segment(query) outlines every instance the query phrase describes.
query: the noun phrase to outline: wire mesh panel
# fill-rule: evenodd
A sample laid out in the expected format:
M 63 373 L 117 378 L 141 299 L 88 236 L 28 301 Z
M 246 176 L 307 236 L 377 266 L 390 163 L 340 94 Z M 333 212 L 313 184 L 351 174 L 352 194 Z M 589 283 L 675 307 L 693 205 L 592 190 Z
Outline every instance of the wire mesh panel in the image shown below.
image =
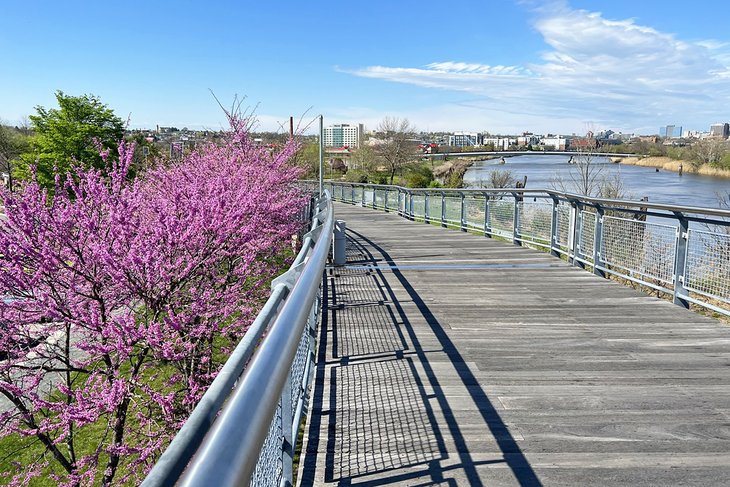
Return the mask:
M 282 416 L 281 407 L 279 406 L 271 423 L 268 434 L 265 441 L 250 483 L 251 486 L 259 487 L 279 487 L 283 473 L 282 450 L 283 437 L 282 426 Z
M 513 237 L 514 215 L 514 202 L 511 197 L 506 197 L 506 199 L 499 199 L 491 200 L 489 204 L 489 215 L 490 227 L 493 234 L 509 237 Z
M 397 208 L 399 212 L 404 213 L 406 212 L 407 205 L 407 194 L 402 192 L 398 192 L 397 197 Z
M 412 200 L 412 205 L 413 217 L 421 218 L 425 218 L 425 195 L 421 194 L 414 194 L 411 196 Z
M 562 249 L 567 251 L 570 237 L 569 235 L 570 231 L 570 221 L 571 207 L 569 203 L 565 202 L 560 202 L 557 206 L 557 224 L 556 229 L 557 231 L 555 244 L 556 244 Z
M 674 260 L 676 249 L 676 227 L 625 218 L 606 216 L 603 221 L 603 232 L 601 253 L 604 263 L 623 270 L 630 276 L 653 280 L 647 283 L 654 285 L 663 284 L 672 285 L 674 273 Z
M 300 398 L 304 381 L 304 376 L 309 354 L 310 343 L 307 326 L 305 327 L 304 332 L 301 337 L 295 357 L 292 364 L 291 375 L 291 403 L 293 408 L 295 408 Z M 310 311 L 310 323 L 312 318 Z
M 685 272 L 685 288 L 707 296 L 730 303 L 730 228 L 725 227 L 723 232 L 714 232 L 689 229 L 688 234 L 688 243 Z
M 484 196 L 480 195 L 468 195 L 465 200 L 465 219 L 467 228 L 474 229 L 482 231 L 484 229 L 485 209 L 485 204 L 486 200 Z
M 526 241 L 538 244 L 549 245 L 551 234 L 552 208 L 552 203 L 544 200 L 531 201 L 524 201 L 518 204 L 519 217 L 518 222 L 518 232 L 522 239 Z
M 385 190 L 381 189 L 373 189 L 373 205 L 375 208 L 384 209 L 385 207 Z
M 362 202 L 364 188 L 360 186 L 358 186 L 353 188 L 353 203 L 357 204 L 358 203 Z
M 390 191 L 386 190 L 386 208 L 389 210 L 397 210 L 400 208 L 399 201 L 399 197 L 400 195 L 398 191 Z
M 596 215 L 595 211 L 585 210 L 580 211 L 580 229 L 577 253 L 579 257 L 588 260 L 592 260 L 594 251 L 595 233 Z
M 364 206 L 368 206 L 373 207 L 374 205 L 375 197 L 375 193 L 373 189 L 371 188 L 365 188 L 363 189 L 364 193 Z
M 445 220 L 449 223 L 455 225 L 460 226 L 461 222 L 461 197 L 449 196 L 444 197 L 445 211 Z

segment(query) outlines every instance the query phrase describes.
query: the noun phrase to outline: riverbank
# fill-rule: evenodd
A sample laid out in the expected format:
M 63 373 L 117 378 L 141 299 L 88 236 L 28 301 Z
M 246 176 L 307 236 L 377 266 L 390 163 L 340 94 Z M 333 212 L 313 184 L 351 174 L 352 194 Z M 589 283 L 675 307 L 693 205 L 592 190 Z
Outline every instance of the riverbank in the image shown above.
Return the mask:
M 433 173 L 435 179 L 441 184 L 448 187 L 460 188 L 464 186 L 464 176 L 468 169 L 476 162 L 494 159 L 498 156 L 480 156 L 476 157 L 473 156 L 469 157 L 455 157 L 434 168 Z
M 694 168 L 690 162 L 681 160 L 677 160 L 664 156 L 651 156 L 649 157 L 611 157 L 612 162 L 629 165 L 633 165 L 645 167 L 653 167 L 665 170 L 680 173 L 680 168 L 684 172 L 714 177 L 719 177 L 730 178 L 730 170 L 725 170 L 713 167 L 707 164 Z

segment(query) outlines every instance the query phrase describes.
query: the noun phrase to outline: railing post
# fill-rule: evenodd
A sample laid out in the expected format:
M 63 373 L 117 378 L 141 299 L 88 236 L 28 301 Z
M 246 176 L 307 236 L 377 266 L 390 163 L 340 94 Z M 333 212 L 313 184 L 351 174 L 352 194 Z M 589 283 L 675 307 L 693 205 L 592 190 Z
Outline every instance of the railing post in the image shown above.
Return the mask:
M 388 196 L 389 190 L 386 188 L 384 191 L 384 211 L 387 212 L 389 211 L 388 206 Z
M 521 245 L 520 235 L 519 230 L 519 217 L 520 219 L 519 211 L 520 209 L 518 193 L 512 192 L 513 200 L 513 233 L 513 245 Z
M 585 270 L 585 264 L 580 260 L 582 251 L 581 241 L 583 224 L 583 208 L 581 204 L 576 201 L 575 229 L 574 240 L 575 243 L 574 246 L 575 249 L 574 254 L 573 264 Z
M 446 227 L 446 209 L 445 192 L 441 191 L 441 216 L 440 218 L 442 227 Z
M 490 217 L 489 205 L 490 199 L 489 194 L 485 192 L 484 195 L 485 200 L 484 219 L 484 236 L 488 238 L 492 237 Z
M 297 385 L 292 385 L 292 375 L 290 371 L 280 399 L 282 437 L 282 481 L 281 485 L 285 487 L 291 487 L 293 483 L 293 466 L 294 448 L 291 442 L 292 434 L 293 411 L 292 396 L 292 387 Z
M 688 294 L 685 287 L 686 258 L 688 246 L 688 239 L 689 221 L 682 213 L 674 212 L 678 219 L 679 225 L 677 230 L 677 234 L 674 273 L 674 286 L 673 303 L 689 309 L 689 302 L 682 297 Z
M 466 214 L 465 199 L 465 195 L 463 191 L 460 194 L 461 197 L 460 202 L 460 227 L 461 231 L 466 232 L 467 230 Z
M 551 195 L 552 201 L 551 235 L 550 240 L 550 252 L 551 256 L 560 257 L 559 248 L 560 245 L 558 232 L 559 228 L 559 200 L 555 197 Z
M 571 200 L 570 203 L 569 219 L 568 240 L 568 262 L 574 265 L 578 264 L 575 260 L 576 244 L 576 231 L 578 214 L 576 202 Z
M 365 204 L 365 187 L 364 184 L 361 188 L 361 205 L 362 207 L 366 207 Z
M 355 205 L 354 188 L 354 184 L 349 186 L 351 187 L 351 198 L 350 200 L 351 204 Z
M 429 193 L 425 191 L 424 196 L 424 223 L 428 223 L 430 222 L 429 211 Z
M 593 270 L 594 275 L 606 278 L 606 272 L 598 268 L 606 266 L 603 260 L 601 246 L 602 248 L 604 209 L 600 205 L 596 206 L 596 211 L 594 231 L 593 252 L 593 261 L 594 265 Z

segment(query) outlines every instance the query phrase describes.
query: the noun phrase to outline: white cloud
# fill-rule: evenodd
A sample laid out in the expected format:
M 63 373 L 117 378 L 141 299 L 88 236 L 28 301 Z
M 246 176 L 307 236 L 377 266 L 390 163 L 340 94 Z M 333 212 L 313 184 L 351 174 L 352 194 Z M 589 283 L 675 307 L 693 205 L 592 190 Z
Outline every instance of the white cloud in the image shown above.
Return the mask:
M 723 112 L 730 104 L 730 47 L 728 43 L 711 40 L 690 41 L 637 23 L 633 19 L 611 20 L 600 13 L 571 9 L 562 1 L 539 9 L 539 19 L 534 22 L 534 28 L 541 34 L 548 49 L 537 63 L 507 66 L 446 61 L 434 62 L 422 67 L 398 67 L 372 66 L 350 71 L 357 76 L 386 80 L 429 88 L 469 93 L 479 99 L 470 106 L 494 114 L 504 113 L 506 120 L 519 116 L 532 120 L 542 118 L 556 124 L 556 116 L 566 123 L 578 122 L 579 126 L 555 127 L 562 131 L 577 131 L 588 119 L 601 127 L 656 132 L 663 123 L 679 123 L 687 127 L 700 128 L 729 115 Z

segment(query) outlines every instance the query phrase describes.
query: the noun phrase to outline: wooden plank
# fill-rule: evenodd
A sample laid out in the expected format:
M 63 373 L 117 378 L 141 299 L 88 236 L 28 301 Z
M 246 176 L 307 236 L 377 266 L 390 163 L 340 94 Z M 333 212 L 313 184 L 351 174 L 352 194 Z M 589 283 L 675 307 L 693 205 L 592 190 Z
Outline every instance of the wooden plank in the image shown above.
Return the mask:
M 327 278 L 328 305 L 319 338 L 319 363 L 299 475 L 301 485 L 696 485 L 726 485 L 730 469 L 730 329 L 720 323 L 568 265 L 546 253 L 479 236 L 408 221 L 394 215 L 338 203 L 337 218 L 348 221 L 348 267 L 332 270 Z

